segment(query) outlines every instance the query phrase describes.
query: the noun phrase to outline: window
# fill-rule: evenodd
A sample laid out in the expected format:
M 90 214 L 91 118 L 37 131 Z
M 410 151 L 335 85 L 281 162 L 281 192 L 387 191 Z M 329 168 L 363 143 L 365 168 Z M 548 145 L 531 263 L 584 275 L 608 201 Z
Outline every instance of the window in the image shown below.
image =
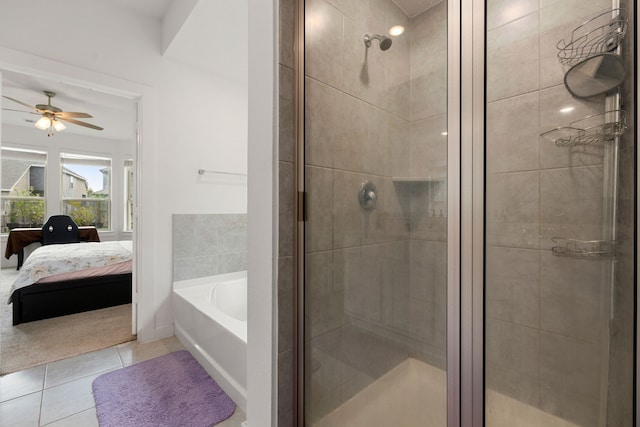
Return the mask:
M 2 164 L 1 201 L 2 210 L 1 231 L 6 234 L 11 228 L 20 227 L 33 227 L 42 226 L 45 219 L 45 187 L 46 153 L 38 151 L 3 147 L 1 151 Z
M 61 153 L 61 186 L 62 212 L 72 217 L 79 226 L 86 225 L 93 225 L 102 230 L 111 230 L 111 158 L 96 157 L 67 153 Z
M 133 197 L 134 179 L 133 160 L 128 159 L 124 161 L 124 204 L 125 208 L 124 217 L 124 231 L 133 231 Z

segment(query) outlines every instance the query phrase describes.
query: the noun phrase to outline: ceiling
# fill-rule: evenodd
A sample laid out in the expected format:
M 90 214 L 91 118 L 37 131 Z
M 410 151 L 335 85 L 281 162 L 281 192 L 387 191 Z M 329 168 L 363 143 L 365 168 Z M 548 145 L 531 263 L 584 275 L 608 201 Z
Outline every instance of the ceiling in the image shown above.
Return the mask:
M 57 94 L 52 100 L 52 105 L 59 107 L 64 111 L 77 111 L 90 113 L 94 118 L 82 120 L 104 128 L 102 132 L 71 124 L 65 123 L 66 129 L 60 132 L 124 141 L 132 139 L 134 134 L 134 125 L 133 120 L 135 108 L 133 101 L 119 97 L 55 81 L 46 80 L 4 70 L 2 70 L 2 94 L 22 101 L 30 105 L 47 104 L 47 97 L 43 94 L 43 90 L 53 91 Z M 156 19 L 162 20 L 173 0 L 102 0 L 109 2 L 118 7 Z M 27 108 L 2 97 L 0 104 L 5 109 L 20 110 L 24 112 L 8 111 L 2 111 L 2 124 L 9 125 L 34 127 L 33 123 L 39 118 L 37 114 L 30 114 Z M 38 130 L 34 128 L 35 132 L 46 132 Z
M 72 124 L 65 123 L 66 129 L 60 132 L 124 141 L 133 139 L 134 131 L 134 102 L 124 98 L 70 85 L 64 83 L 37 78 L 9 71 L 2 70 L 2 94 L 21 101 L 33 106 L 47 103 L 47 97 L 43 94 L 43 90 L 53 91 L 57 95 L 50 101 L 53 105 L 65 111 L 85 112 L 91 114 L 94 118 L 81 120 L 104 128 L 103 132 Z M 33 123 L 39 118 L 39 114 L 31 114 L 28 108 L 2 97 L 1 101 L 3 125 L 29 126 L 34 128 L 34 132 L 45 132 L 35 128 Z M 9 111 L 5 109 L 19 110 L 21 111 Z
M 166 50 L 163 56 L 203 71 L 240 84 L 246 84 L 248 64 L 248 29 L 247 0 L 200 0 L 195 6 Z
M 162 20 L 173 0 L 108 0 L 110 2 L 129 9 L 134 10 L 147 16 Z M 413 17 L 441 2 L 443 0 L 393 0 L 409 17 Z M 224 10 L 222 7 L 218 10 Z
M 443 0 L 392 0 L 403 10 L 408 17 L 412 18 L 441 2 Z
M 173 0 L 107 0 L 108 2 L 130 10 L 138 12 L 150 17 L 162 20 Z
M 243 22 L 243 14 L 247 12 L 233 0 L 224 0 L 225 6 L 221 9 L 208 0 L 197 4 L 198 10 L 187 20 L 168 55 L 179 61 L 231 78 L 238 78 L 236 70 L 246 68 L 246 46 L 247 40 L 240 28 L 233 28 L 233 22 Z M 63 132 L 120 140 L 126 140 L 132 138 L 134 104 L 130 100 L 54 81 L 49 81 L 3 70 L 2 94 L 22 101 L 30 105 L 45 104 L 48 98 L 41 92 L 46 89 L 57 93 L 51 103 L 65 111 L 81 111 L 93 115 L 94 119 L 86 119 L 87 122 L 103 127 L 104 131 L 98 131 L 71 124 Z M 105 0 L 115 5 L 155 19 L 162 20 L 174 0 Z M 38 116 L 28 112 L 26 108 L 7 99 L 1 99 L 2 108 L 17 109 L 25 112 L 2 111 L 2 123 L 20 126 L 32 126 Z M 393 0 L 409 17 L 413 17 L 441 2 L 443 0 Z M 210 40 L 215 40 L 213 54 L 203 55 L 202 52 L 212 52 Z
M 243 73 L 238 73 L 238 69 L 247 69 L 247 40 L 248 36 L 246 27 L 238 27 L 233 23 L 246 22 L 246 1 L 230 0 L 198 1 L 194 9 L 182 26 L 165 56 L 182 63 L 233 80 L 241 79 Z M 67 128 L 61 132 L 118 140 L 131 140 L 133 133 L 134 104 L 130 100 L 58 82 L 46 80 L 3 70 L 2 94 L 19 100 L 33 106 L 48 103 L 43 90 L 56 92 L 56 96 L 52 99 L 52 104 L 66 111 L 87 112 L 94 117 L 85 121 L 105 128 L 102 132 L 71 124 L 66 124 Z M 104 0 L 117 7 L 159 20 L 164 18 L 173 0 Z M 28 109 L 12 101 L 2 98 L 1 103 L 3 109 L 15 109 L 23 112 L 2 111 L 2 124 L 31 127 L 38 132 L 45 132 L 35 129 L 33 123 L 40 117 L 29 113 Z

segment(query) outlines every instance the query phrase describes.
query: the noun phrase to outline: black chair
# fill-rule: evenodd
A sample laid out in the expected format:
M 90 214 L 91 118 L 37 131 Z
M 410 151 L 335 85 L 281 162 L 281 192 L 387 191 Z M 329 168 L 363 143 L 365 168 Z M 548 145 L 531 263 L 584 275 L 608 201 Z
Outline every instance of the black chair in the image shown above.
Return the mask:
M 69 215 L 52 215 L 42 227 L 42 245 L 57 244 L 76 243 L 80 243 L 78 227 L 74 220 Z

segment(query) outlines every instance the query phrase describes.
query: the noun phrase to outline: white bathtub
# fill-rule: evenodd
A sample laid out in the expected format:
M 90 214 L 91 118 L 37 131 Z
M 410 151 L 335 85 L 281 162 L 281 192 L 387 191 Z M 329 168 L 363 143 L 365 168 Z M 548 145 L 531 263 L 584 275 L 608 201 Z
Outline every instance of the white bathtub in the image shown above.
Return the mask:
M 246 271 L 174 282 L 172 299 L 175 319 L 175 334 L 182 343 L 240 408 L 246 413 L 247 299 L 247 288 Z

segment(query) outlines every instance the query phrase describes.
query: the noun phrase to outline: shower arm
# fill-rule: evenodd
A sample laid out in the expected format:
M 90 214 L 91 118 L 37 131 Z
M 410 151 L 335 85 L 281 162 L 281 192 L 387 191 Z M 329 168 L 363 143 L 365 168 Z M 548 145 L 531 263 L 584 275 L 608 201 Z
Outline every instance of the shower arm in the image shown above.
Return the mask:
M 384 35 L 373 34 L 375 35 L 364 34 L 364 43 L 367 48 L 371 47 L 372 40 L 377 39 L 379 42 L 381 51 L 387 51 L 392 45 L 392 40 Z

